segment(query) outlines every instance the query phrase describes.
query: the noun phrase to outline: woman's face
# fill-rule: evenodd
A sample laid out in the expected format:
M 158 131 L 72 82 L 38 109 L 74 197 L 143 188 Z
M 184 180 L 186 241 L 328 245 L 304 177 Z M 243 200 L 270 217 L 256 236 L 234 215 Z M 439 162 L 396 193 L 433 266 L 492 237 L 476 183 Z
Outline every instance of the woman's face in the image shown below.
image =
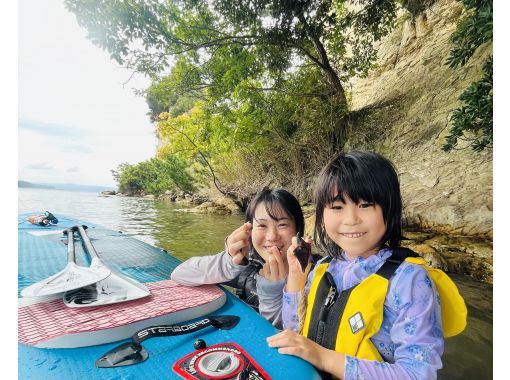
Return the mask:
M 291 238 L 297 234 L 295 223 L 289 215 L 282 208 L 276 208 L 272 211 L 277 220 L 275 220 L 266 212 L 265 204 L 261 203 L 255 208 L 253 222 L 253 226 L 251 238 L 253 246 L 262 258 L 267 262 L 271 247 L 276 246 L 283 255 L 284 260 L 286 260 L 286 254 L 287 250 L 291 244 Z

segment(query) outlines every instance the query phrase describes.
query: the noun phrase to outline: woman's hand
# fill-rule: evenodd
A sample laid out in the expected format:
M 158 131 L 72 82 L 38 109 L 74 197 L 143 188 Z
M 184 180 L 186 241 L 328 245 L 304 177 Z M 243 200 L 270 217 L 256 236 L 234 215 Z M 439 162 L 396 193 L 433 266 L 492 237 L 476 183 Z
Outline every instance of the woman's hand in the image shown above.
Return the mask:
M 308 275 L 311 265 L 309 264 L 304 272 L 298 259 L 294 254 L 294 250 L 299 247 L 299 243 L 298 238 L 294 236 L 292 239 L 292 242 L 288 249 L 287 253 L 288 271 L 288 278 L 286 288 L 287 292 L 298 292 L 302 290 L 305 286 Z M 304 240 L 307 244 L 311 244 L 311 240 L 309 239 Z
M 288 266 L 283 257 L 284 253 L 280 252 L 277 247 L 274 246 L 270 248 L 270 252 L 268 256 L 268 260 L 263 266 L 259 273 L 262 276 L 271 281 L 279 281 L 284 280 L 287 276 L 288 270 Z
M 267 338 L 268 346 L 278 348 L 278 353 L 297 356 L 307 361 L 320 370 L 330 373 L 340 379 L 344 379 L 345 355 L 325 348 L 311 340 L 295 332 L 289 330 L 285 330 L 277 334 Z
M 228 237 L 226 243 L 228 252 L 231 257 L 234 264 L 239 265 L 243 264 L 243 265 L 247 264 L 247 260 L 249 243 L 249 239 L 251 235 L 252 223 L 246 222 L 240 227 L 233 231 Z

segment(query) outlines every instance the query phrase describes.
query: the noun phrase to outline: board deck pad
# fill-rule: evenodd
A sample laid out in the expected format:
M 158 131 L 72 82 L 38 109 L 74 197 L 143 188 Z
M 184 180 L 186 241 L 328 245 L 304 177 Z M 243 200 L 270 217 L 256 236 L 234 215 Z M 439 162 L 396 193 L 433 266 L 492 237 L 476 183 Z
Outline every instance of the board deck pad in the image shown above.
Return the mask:
M 91 329 L 98 333 L 98 325 L 108 327 L 100 322 L 94 322 L 96 309 L 112 308 L 116 311 L 104 319 L 111 323 L 122 323 L 125 317 L 122 308 L 140 303 L 143 307 L 144 299 L 90 308 L 68 309 L 66 313 L 86 313 L 79 317 L 69 318 L 65 316 L 53 326 L 54 330 L 50 338 L 41 339 L 40 332 L 33 330 L 20 330 L 19 338 L 27 341 L 18 345 L 18 378 L 23 379 L 124 380 L 145 379 L 177 379 L 181 377 L 171 369 L 177 361 L 194 350 L 193 343 L 198 339 L 204 339 L 209 346 L 226 342 L 234 342 L 244 349 L 272 379 L 312 380 L 321 378 L 310 364 L 296 357 L 278 354 L 276 349 L 267 347 L 266 337 L 276 334 L 277 330 L 250 307 L 229 292 L 217 286 L 210 286 L 207 292 L 211 296 L 220 291 L 225 297 L 223 306 L 213 312 L 204 312 L 208 315 L 235 315 L 241 318 L 239 324 L 231 330 L 220 330 L 208 328 L 185 335 L 149 339 L 142 344 L 150 355 L 145 362 L 130 366 L 114 368 L 95 368 L 95 361 L 122 342 L 115 342 L 72 348 L 42 348 L 28 344 L 63 344 L 61 339 L 74 337 L 72 333 L 61 335 L 61 328 Z M 173 286 L 169 280 L 171 272 L 181 262 L 161 248 L 152 246 L 123 233 L 65 216 L 51 210 L 60 222 L 56 226 L 43 227 L 27 223 L 28 216 L 44 214 L 42 211 L 18 215 L 18 298 L 21 289 L 50 276 L 64 268 L 67 262 L 67 248 L 62 230 L 78 224 L 86 224 L 89 228 L 87 232 L 102 261 L 108 266 L 146 285 L 158 298 L 158 286 Z M 36 317 L 44 319 L 63 306 L 61 301 L 41 301 L 43 305 L 19 303 L 19 323 L 23 325 L 22 316 L 37 310 L 44 315 Z M 82 247 L 81 240 L 75 239 L 76 263 L 87 267 L 91 262 Z M 183 302 L 203 287 L 186 288 L 181 295 Z M 152 320 L 159 324 L 174 324 L 160 319 L 177 314 L 170 312 Z M 74 336 L 82 338 L 95 332 L 74 333 Z M 143 323 L 145 311 L 138 311 Z M 29 324 L 38 324 L 31 315 Z M 138 322 L 125 324 L 131 329 Z M 189 316 L 190 322 L 201 317 Z M 88 313 L 94 317 L 87 319 L 83 316 Z M 50 305 L 55 311 L 44 309 Z M 198 298 L 205 298 L 201 292 Z
M 89 227 L 87 232 L 101 260 L 108 266 L 142 283 L 159 281 L 169 279 L 170 274 L 180 261 L 168 254 L 165 250 L 157 248 L 119 232 L 100 228 Z M 20 289 L 51 276 L 64 268 L 67 263 L 67 252 L 66 239 L 62 233 L 63 227 L 52 226 L 45 230 L 46 234 L 38 235 L 33 234 L 33 229 L 22 229 L 18 231 L 18 245 L 19 249 L 18 262 L 18 285 Z M 90 258 L 85 253 L 80 239 L 75 239 L 76 264 L 82 266 L 90 266 Z M 48 234 L 51 230 L 54 234 Z
M 18 307 L 18 341 L 24 344 L 40 347 L 81 347 L 90 345 L 107 343 L 124 339 L 131 337 L 136 331 L 157 324 L 172 324 L 199 317 L 205 314 L 213 312 L 224 305 L 226 298 L 225 293 L 216 286 L 185 287 L 169 280 L 146 284 L 152 293 L 149 297 L 131 301 L 108 305 L 88 308 L 68 308 L 61 299 Z M 168 318 L 158 318 L 166 315 Z

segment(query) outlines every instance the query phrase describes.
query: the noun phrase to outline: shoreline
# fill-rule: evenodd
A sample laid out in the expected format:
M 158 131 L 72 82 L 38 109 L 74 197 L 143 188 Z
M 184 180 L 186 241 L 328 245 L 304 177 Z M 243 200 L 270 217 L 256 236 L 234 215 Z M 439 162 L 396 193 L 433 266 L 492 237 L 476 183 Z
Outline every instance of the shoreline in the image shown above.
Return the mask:
M 402 246 L 410 248 L 420 254 L 431 267 L 438 268 L 448 273 L 469 276 L 475 280 L 489 285 L 493 285 L 493 247 L 492 236 L 458 234 L 443 227 L 438 229 L 416 225 L 411 225 L 404 229 L 405 240 L 402 241 Z M 157 197 L 152 195 L 130 195 L 115 193 L 114 196 L 141 198 L 186 205 L 191 207 L 182 211 L 205 214 L 236 215 L 243 214 L 233 201 L 223 196 L 211 196 L 203 194 L 192 196 L 178 196 L 174 194 L 164 194 Z M 313 227 L 315 219 L 313 205 L 302 205 L 305 221 L 305 235 L 313 236 Z

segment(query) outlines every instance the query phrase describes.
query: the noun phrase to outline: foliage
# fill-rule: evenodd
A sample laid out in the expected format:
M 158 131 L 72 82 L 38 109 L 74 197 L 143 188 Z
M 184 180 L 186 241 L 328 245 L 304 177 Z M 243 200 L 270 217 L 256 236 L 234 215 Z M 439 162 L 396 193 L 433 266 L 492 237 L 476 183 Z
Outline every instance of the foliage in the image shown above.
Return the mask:
M 474 151 L 480 152 L 486 147 L 492 145 L 493 141 L 493 72 L 493 61 L 491 56 L 483 67 L 484 76 L 480 81 L 472 83 L 461 95 L 459 99 L 464 102 L 464 105 L 454 111 L 452 116 L 453 126 L 450 131 L 450 135 L 446 136 L 446 144 L 442 147 L 446 151 L 451 151 L 458 143 L 458 139 L 470 140 L 470 145 Z M 467 132 L 471 134 L 471 138 L 465 136 Z
M 87 27 L 90 39 L 99 46 L 109 51 L 112 58 L 119 63 L 155 78 L 177 61 L 191 65 L 195 69 L 189 74 L 199 80 L 198 85 L 214 85 L 214 78 L 205 74 L 213 74 L 207 67 L 228 56 L 233 50 L 235 56 L 246 53 L 254 55 L 253 67 L 244 65 L 242 70 L 235 70 L 231 79 L 233 85 L 240 77 L 234 74 L 257 75 L 263 71 L 272 84 L 284 79 L 290 69 L 305 63 L 315 65 L 320 68 L 331 87 L 331 92 L 343 98 L 344 91 L 339 78 L 356 73 L 365 74 L 376 54 L 371 44 L 388 32 L 395 19 L 396 2 L 388 0 L 358 0 L 349 2 L 355 7 L 347 8 L 347 1 L 333 0 L 312 1 L 238 0 L 215 0 L 209 1 L 191 0 L 169 1 L 145 0 L 108 1 L 94 0 L 65 0 L 67 8 L 76 14 L 80 25 Z
M 331 135 L 335 133 L 335 122 L 342 114 L 332 99 L 325 96 L 319 97 L 312 94 L 307 97 L 297 97 L 293 94 L 304 94 L 314 87 L 320 89 L 320 75 L 316 69 L 308 68 L 295 73 L 292 81 L 287 81 L 278 93 L 260 91 L 242 101 L 244 88 L 240 87 L 227 112 L 210 113 L 205 102 L 197 102 L 195 107 L 187 113 L 173 117 L 168 113 L 161 114 L 157 127 L 157 132 L 163 143 L 157 156 L 162 157 L 168 154 L 176 155 L 203 168 L 209 177 L 224 193 L 235 192 L 244 197 L 265 186 L 284 186 L 305 198 L 309 197 L 307 186 L 316 173 L 316 168 L 322 166 L 334 152 L 328 149 Z
M 454 46 L 450 53 L 447 63 L 450 67 L 455 68 L 465 65 L 472 56 L 478 47 L 487 42 L 492 41 L 493 37 L 493 4 L 492 0 L 461 0 L 466 9 L 466 14 L 458 23 L 456 31 L 452 34 L 451 39 Z
M 447 152 L 456 148 L 459 140 L 467 140 L 472 149 L 479 152 L 493 144 L 493 118 L 492 114 L 493 108 L 493 61 L 491 55 L 486 61 L 483 68 L 483 78 L 477 82 L 473 82 L 458 98 L 465 104 L 453 112 L 451 119 L 453 125 L 442 149 Z M 459 22 L 456 30 L 452 35 L 451 40 L 454 44 L 446 63 L 452 68 L 457 68 L 465 65 L 480 45 L 492 41 L 493 35 L 492 29 L 493 25 L 493 5 L 492 0 L 462 0 L 466 10 L 466 14 Z
M 249 192 L 258 185 L 284 186 L 308 198 L 311 178 L 332 153 L 342 149 L 347 123 L 348 104 L 345 83 L 354 76 L 365 76 L 371 68 L 376 57 L 375 43 L 390 31 L 395 21 L 398 4 L 395 0 L 310 0 L 290 1 L 268 0 L 179 0 L 171 1 L 149 0 L 65 0 L 67 8 L 76 14 L 79 24 L 87 28 L 89 38 L 96 44 L 109 52 L 112 58 L 122 65 L 149 76 L 153 81 L 146 94 L 151 120 L 158 122 L 157 133 L 163 144 L 158 153 L 159 159 L 174 155 L 184 160 L 199 182 L 206 176 L 225 194 Z
M 118 185 L 118 190 L 123 193 L 132 194 L 148 194 L 159 195 L 167 190 L 174 191 L 179 191 L 190 194 L 195 190 L 195 185 L 196 181 L 186 168 L 185 162 L 177 157 L 172 156 L 168 156 L 163 159 L 152 159 L 133 165 L 127 163 L 123 163 L 118 166 L 117 170 L 112 170 L 112 174 Z
M 247 0 L 215 0 L 209 1 L 191 0 L 169 1 L 145 0 L 108 1 L 94 0 L 65 0 L 67 8 L 76 14 L 79 24 L 88 29 L 90 39 L 99 46 L 109 51 L 112 58 L 122 65 L 148 75 L 159 85 L 148 93 L 154 121 L 159 112 L 176 101 L 176 96 L 188 90 L 193 98 L 198 92 L 217 105 L 226 105 L 240 82 L 250 79 L 261 84 L 268 90 L 276 90 L 289 79 L 289 75 L 303 65 L 316 66 L 328 85 L 325 94 L 337 98 L 338 106 L 346 110 L 347 105 L 342 82 L 355 75 L 365 75 L 370 68 L 376 53 L 372 44 L 388 33 L 395 19 L 396 3 L 391 0 L 358 0 L 350 2 L 351 8 L 342 0 L 303 1 Z M 163 86 L 165 71 L 172 67 L 172 88 L 165 99 L 158 95 Z
M 160 113 L 164 112 L 168 112 L 173 116 L 177 116 L 190 110 L 196 101 L 204 95 L 201 89 L 193 90 L 194 82 L 198 82 L 198 78 L 192 78 L 188 70 L 187 65 L 183 62 L 177 62 L 172 69 L 171 73 L 160 80 L 153 82 L 146 92 L 146 98 L 150 111 L 151 122 L 156 122 Z

